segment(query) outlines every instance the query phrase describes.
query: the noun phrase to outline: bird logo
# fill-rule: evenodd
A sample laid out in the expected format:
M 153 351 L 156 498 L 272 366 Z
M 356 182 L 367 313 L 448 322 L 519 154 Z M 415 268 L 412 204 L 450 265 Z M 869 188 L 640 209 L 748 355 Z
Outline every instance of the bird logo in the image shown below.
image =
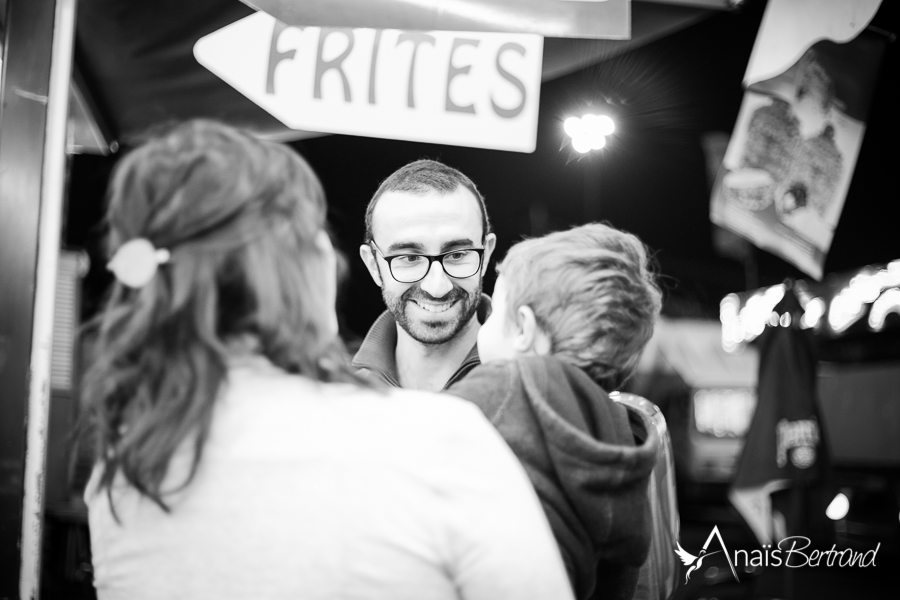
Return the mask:
M 705 548 L 701 549 L 698 556 L 695 556 L 685 550 L 677 542 L 677 547 L 676 552 L 686 566 L 694 565 L 687 571 L 686 576 L 685 583 L 687 583 L 693 571 L 699 569 L 704 558 L 709 555 L 717 553 L 722 551 L 708 552 Z
M 708 556 L 723 552 L 734 576 L 736 581 L 740 581 L 717 526 L 714 526 L 702 548 L 696 556 L 687 551 L 677 542 L 674 550 L 685 566 L 690 566 L 686 574 L 685 583 L 689 581 L 691 574 L 695 571 L 699 569 L 704 559 Z M 721 549 L 713 552 L 709 552 L 708 548 L 714 537 L 718 539 Z

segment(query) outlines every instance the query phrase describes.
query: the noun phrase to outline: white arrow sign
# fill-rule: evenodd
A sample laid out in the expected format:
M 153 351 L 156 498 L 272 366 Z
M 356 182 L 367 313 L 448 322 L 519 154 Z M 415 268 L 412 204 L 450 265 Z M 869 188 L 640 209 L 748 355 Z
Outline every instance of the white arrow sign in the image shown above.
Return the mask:
M 197 41 L 193 51 L 198 62 L 292 129 L 440 143 L 532 153 L 536 142 L 543 37 L 529 34 L 434 31 L 430 32 L 287 26 L 266 13 L 259 12 L 204 37 Z

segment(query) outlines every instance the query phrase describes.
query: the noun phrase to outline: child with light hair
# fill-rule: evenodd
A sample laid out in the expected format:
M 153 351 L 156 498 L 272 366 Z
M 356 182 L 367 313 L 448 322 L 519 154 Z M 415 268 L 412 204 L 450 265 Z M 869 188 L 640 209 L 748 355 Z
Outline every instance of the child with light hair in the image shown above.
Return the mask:
M 633 598 L 639 570 L 646 559 L 652 534 L 647 489 L 660 442 L 654 428 L 607 396 L 629 377 L 652 333 L 660 311 L 661 295 L 648 264 L 647 249 L 636 236 L 596 222 L 514 245 L 498 268 L 491 315 L 479 331 L 478 350 L 483 364 L 448 391 L 478 404 L 517 455 L 536 489 L 557 540 L 577 598 Z

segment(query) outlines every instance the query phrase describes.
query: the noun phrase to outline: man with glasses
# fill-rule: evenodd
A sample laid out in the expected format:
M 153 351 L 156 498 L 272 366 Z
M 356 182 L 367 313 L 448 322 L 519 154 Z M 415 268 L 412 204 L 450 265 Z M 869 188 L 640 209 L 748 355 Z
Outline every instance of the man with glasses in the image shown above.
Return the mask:
M 490 310 L 490 299 L 482 294 L 482 280 L 496 243 L 496 236 L 491 232 L 483 198 L 471 180 L 459 171 L 435 161 L 421 160 L 402 167 L 383 182 L 369 203 L 366 213 L 366 241 L 360 248 L 360 255 L 374 281 L 381 289 L 387 309 L 372 326 L 353 361 L 355 367 L 373 374 L 393 386 L 438 391 L 450 386 L 479 364 L 476 342 L 480 323 Z

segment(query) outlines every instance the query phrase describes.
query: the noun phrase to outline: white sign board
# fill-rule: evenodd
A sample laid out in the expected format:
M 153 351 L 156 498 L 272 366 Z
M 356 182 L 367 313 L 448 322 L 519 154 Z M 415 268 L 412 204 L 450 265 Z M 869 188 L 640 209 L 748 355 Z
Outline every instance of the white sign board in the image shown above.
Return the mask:
M 292 129 L 357 135 L 526 152 L 533 152 L 536 143 L 543 37 L 531 34 L 434 31 L 428 32 L 392 30 L 304 27 L 287 26 L 266 13 L 259 12 L 204 37 L 197 41 L 193 51 L 198 62 Z
M 779 75 L 794 65 L 811 46 L 822 39 L 828 39 L 840 43 L 845 43 L 855 38 L 866 28 L 877 12 L 882 0 L 777 0 L 768 3 L 744 78 L 744 85 L 748 86 Z

